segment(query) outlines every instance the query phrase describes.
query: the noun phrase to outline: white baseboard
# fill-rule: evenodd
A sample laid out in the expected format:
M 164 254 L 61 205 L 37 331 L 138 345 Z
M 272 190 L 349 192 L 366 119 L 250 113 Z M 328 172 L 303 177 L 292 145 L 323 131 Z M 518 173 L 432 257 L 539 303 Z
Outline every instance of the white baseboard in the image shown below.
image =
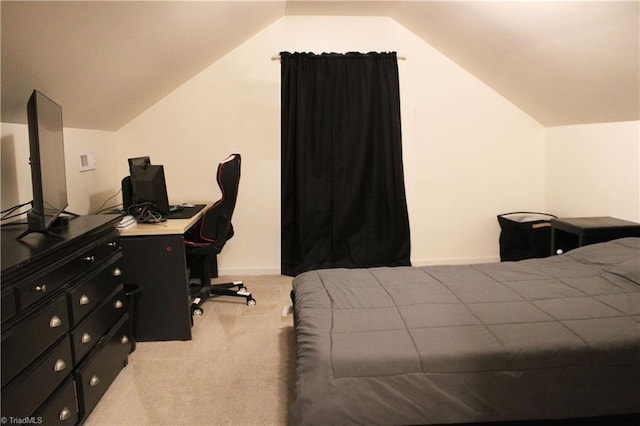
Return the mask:
M 480 263 L 492 263 L 499 262 L 500 260 L 499 256 L 486 256 L 484 257 L 471 257 L 467 258 L 463 257 L 455 258 L 445 258 L 423 259 L 416 259 L 412 260 L 412 266 L 424 266 L 447 265 L 479 264 Z
M 271 275 L 281 275 L 280 267 L 248 267 L 244 268 L 219 268 L 218 273 L 221 276 L 248 276 Z

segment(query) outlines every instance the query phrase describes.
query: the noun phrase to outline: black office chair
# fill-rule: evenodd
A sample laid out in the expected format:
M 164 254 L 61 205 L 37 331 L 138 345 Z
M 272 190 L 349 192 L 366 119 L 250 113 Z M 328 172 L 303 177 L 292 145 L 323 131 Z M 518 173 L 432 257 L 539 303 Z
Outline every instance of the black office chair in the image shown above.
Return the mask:
M 217 264 L 217 256 L 221 251 L 225 244 L 234 234 L 231 218 L 236 204 L 240 175 L 241 155 L 233 154 L 218 165 L 217 174 L 217 181 L 223 196 L 205 212 L 202 217 L 185 235 L 185 241 L 188 263 L 193 266 L 190 269 L 190 278 L 195 278 L 195 269 L 200 269 L 200 276 L 199 291 L 193 293 L 191 310 L 193 315 L 203 315 L 202 304 L 211 297 L 222 296 L 244 297 L 248 306 L 255 306 L 256 302 L 241 281 L 211 285 L 211 278 L 218 277 Z

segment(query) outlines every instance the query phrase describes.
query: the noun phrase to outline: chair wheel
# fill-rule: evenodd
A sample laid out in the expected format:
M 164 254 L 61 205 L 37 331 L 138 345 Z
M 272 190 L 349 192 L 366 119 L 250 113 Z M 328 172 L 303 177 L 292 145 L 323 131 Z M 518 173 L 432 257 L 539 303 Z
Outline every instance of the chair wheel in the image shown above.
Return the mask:
M 252 298 L 253 299 L 248 299 L 247 301 L 247 305 L 252 307 L 256 306 L 256 300 Z
M 202 316 L 203 314 L 203 309 L 199 307 L 198 308 L 194 308 L 192 311 L 192 315 L 195 316 Z

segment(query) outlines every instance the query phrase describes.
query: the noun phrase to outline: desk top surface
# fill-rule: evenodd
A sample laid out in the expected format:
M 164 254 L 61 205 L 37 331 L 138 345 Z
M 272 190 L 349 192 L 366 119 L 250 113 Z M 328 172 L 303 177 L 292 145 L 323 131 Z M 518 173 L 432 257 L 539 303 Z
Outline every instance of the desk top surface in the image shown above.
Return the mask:
M 128 229 L 119 229 L 120 236 L 123 237 L 146 236 L 153 235 L 164 235 L 183 234 L 197 222 L 212 204 L 213 203 L 207 203 L 205 207 L 188 219 L 169 219 L 163 222 L 155 223 L 139 223 Z
M 591 229 L 607 229 L 630 228 L 635 228 L 640 227 L 640 224 L 633 222 L 612 217 L 576 217 L 572 218 L 557 218 L 550 221 L 552 226 L 562 229 L 563 227 L 567 227 L 586 230 Z

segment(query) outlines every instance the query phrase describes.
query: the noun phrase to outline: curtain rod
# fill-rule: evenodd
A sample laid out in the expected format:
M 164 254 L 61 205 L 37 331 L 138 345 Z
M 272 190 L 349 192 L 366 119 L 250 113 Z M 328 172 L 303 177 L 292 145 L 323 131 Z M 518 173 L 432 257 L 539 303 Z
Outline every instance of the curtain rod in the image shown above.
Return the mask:
M 272 61 L 279 60 L 281 59 L 281 57 L 278 53 L 278 55 L 273 55 L 271 58 Z M 397 59 L 400 60 L 405 60 L 407 59 L 406 56 L 397 54 Z

